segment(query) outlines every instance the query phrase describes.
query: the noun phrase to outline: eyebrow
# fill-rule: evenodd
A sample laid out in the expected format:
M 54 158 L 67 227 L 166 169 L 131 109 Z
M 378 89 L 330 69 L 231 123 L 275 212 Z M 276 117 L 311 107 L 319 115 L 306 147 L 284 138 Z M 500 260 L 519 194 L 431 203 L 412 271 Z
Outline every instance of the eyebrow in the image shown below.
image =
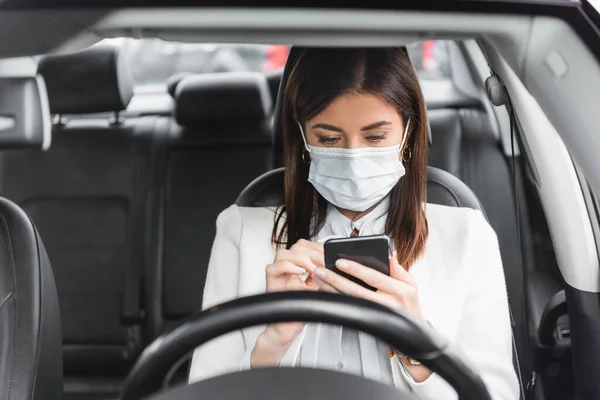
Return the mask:
M 374 123 L 363 127 L 362 126 L 361 131 L 366 131 L 376 129 L 383 126 L 389 125 L 393 124 L 389 121 L 381 121 Z
M 312 126 L 313 129 L 321 129 L 338 132 L 343 133 L 343 129 L 327 124 L 323 123 L 319 123 Z M 380 122 L 373 123 L 368 125 L 361 128 L 361 131 L 366 131 L 375 129 L 380 127 L 382 126 L 389 125 L 393 124 L 389 121 L 378 121 Z
M 323 123 L 319 123 L 312 126 L 313 129 L 321 129 L 333 131 L 342 133 L 343 131 L 342 129 L 328 124 Z

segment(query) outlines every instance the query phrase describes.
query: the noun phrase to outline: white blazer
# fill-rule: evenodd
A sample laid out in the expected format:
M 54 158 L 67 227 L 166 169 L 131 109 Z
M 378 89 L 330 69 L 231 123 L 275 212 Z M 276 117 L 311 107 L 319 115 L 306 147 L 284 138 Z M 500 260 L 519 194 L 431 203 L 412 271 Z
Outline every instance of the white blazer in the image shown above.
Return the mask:
M 519 399 L 519 387 L 512 361 L 512 337 L 505 281 L 496 234 L 480 212 L 475 210 L 426 204 L 429 233 L 425 253 L 409 270 L 417 282 L 420 303 L 423 313 L 439 333 L 447 338 L 458 352 L 482 377 L 494 399 L 515 400 Z M 265 266 L 273 262 L 276 250 L 270 241 L 276 212 L 270 208 L 246 208 L 233 205 L 221 213 L 217 220 L 217 231 L 210 259 L 203 301 L 203 309 L 237 298 L 264 293 L 266 284 Z M 225 335 L 195 349 L 189 375 L 189 383 L 242 369 L 247 366 L 250 354 L 264 326 L 257 326 Z M 394 366 L 398 386 L 408 387 L 424 399 L 457 399 L 454 391 L 439 375 L 433 374 L 424 382 L 416 383 L 402 375 L 399 368 Z M 302 344 L 303 335 L 299 335 L 283 357 L 281 365 L 293 365 Z

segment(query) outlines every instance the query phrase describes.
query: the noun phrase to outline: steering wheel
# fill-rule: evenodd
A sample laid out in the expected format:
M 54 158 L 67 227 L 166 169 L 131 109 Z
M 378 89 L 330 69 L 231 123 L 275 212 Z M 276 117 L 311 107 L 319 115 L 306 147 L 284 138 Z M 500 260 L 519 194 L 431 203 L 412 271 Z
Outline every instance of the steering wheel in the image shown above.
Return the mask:
M 336 294 L 316 292 L 284 292 L 262 294 L 238 299 L 207 309 L 169 333 L 158 338 L 144 350 L 125 382 L 120 400 L 140 400 L 160 390 L 162 383 L 173 365 L 200 345 L 229 332 L 263 324 L 300 321 L 324 323 L 343 326 L 367 333 L 387 343 L 400 352 L 421 361 L 425 366 L 448 382 L 456 391 L 460 400 L 492 400 L 481 378 L 450 349 L 447 341 L 433 331 L 423 322 L 405 313 L 363 299 Z M 249 399 L 307 399 L 347 400 L 367 398 L 382 399 L 414 399 L 410 394 L 401 395 L 399 390 L 389 385 L 340 372 L 303 368 L 277 368 L 273 367 L 236 372 L 168 390 L 152 397 L 153 400 L 218 399 L 228 400 Z

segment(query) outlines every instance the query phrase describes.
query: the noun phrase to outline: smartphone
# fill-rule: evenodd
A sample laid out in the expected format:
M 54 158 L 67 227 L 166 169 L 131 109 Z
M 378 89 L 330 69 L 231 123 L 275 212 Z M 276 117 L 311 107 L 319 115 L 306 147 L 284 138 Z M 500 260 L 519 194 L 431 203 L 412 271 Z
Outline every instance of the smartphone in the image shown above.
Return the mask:
M 337 269 L 335 266 L 336 261 L 341 258 L 350 260 L 361 264 L 366 267 L 374 269 L 381 273 L 389 276 L 389 258 L 390 254 L 389 238 L 385 235 L 374 235 L 372 236 L 360 236 L 354 237 L 329 239 L 324 244 L 325 264 L 327 269 L 331 270 L 344 277 L 370 290 L 375 291 L 376 289 L 357 278 Z

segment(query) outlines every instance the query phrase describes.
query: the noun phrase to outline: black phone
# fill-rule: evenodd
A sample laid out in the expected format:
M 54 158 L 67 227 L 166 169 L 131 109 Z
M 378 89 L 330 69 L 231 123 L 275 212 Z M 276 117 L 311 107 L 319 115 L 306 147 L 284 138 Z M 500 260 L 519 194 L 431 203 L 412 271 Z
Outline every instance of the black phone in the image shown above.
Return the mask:
M 375 291 L 376 289 L 357 278 L 337 269 L 334 265 L 338 259 L 347 259 L 361 264 L 366 267 L 374 269 L 383 274 L 389 275 L 389 259 L 390 253 L 389 238 L 385 235 L 374 235 L 370 236 L 360 236 L 354 237 L 329 239 L 324 244 L 325 264 L 326 268 L 370 290 Z

